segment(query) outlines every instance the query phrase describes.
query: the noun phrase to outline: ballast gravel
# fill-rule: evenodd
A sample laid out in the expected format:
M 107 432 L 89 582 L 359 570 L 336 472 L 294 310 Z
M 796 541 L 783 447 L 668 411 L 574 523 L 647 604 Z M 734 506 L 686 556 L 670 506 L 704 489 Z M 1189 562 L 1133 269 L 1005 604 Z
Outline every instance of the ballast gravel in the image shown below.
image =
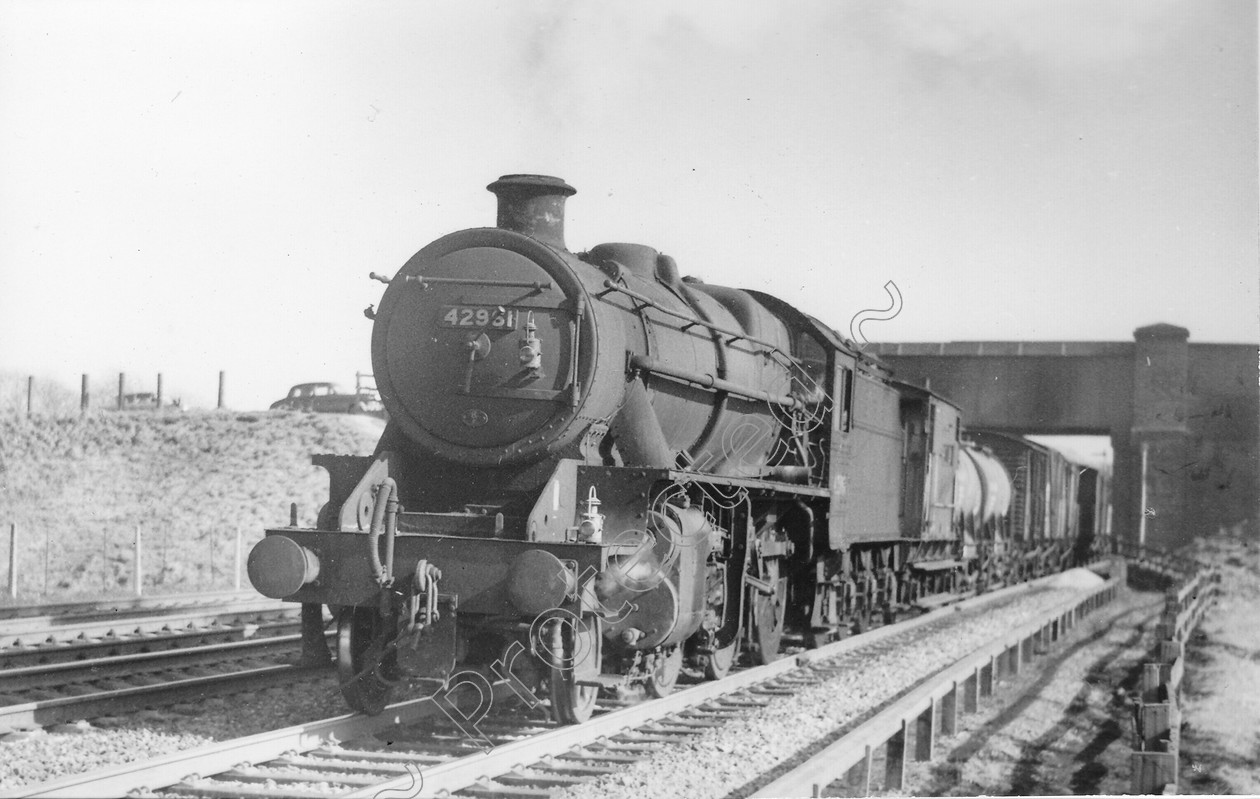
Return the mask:
M 1033 621 L 1036 617 L 1103 581 L 1091 572 L 1077 570 L 1060 576 L 1051 587 L 1033 590 L 999 608 L 957 613 L 957 623 L 915 637 L 912 643 L 893 651 L 873 652 L 860 669 L 845 672 L 789 697 L 774 697 L 765 707 L 752 709 L 722 727 L 702 734 L 682 745 L 664 750 L 619 772 L 553 794 L 554 799 L 642 799 L 646 797 L 735 797 L 749 794 L 785 769 L 783 761 L 795 761 L 834 739 L 836 730 L 886 703 L 922 679 L 968 655 L 996 637 Z
M 95 718 L 91 725 L 65 725 L 51 730 L 14 734 L 0 740 L 0 790 L 11 790 L 86 772 L 182 751 L 205 745 L 332 717 L 346 712 L 334 672 L 330 671 L 298 678 L 291 684 L 244 694 L 210 697 L 201 700 L 120 717 Z
M 1034 589 L 997 609 L 956 614 L 958 623 L 918 636 L 910 646 L 866 659 L 861 668 L 841 674 L 790 697 L 775 697 L 766 707 L 753 709 L 728 724 L 617 773 L 557 794 L 567 799 L 668 796 L 723 797 L 764 778 L 783 761 L 832 734 L 840 726 L 877 707 L 917 681 L 967 655 L 997 635 L 1017 627 L 1102 580 L 1083 570 L 1061 576 L 1056 586 Z M 291 685 L 147 711 L 125 717 L 97 719 L 91 724 L 0 738 L 0 790 L 11 790 L 78 774 L 334 716 L 345 711 L 332 671 L 296 681 Z

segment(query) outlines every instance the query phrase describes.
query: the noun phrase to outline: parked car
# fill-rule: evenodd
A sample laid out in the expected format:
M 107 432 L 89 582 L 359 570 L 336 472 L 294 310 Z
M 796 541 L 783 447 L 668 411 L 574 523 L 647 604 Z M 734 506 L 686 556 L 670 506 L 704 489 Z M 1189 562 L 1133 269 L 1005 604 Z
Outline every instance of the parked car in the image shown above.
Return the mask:
M 289 391 L 287 396 L 270 405 L 270 410 L 298 410 L 311 412 L 383 414 L 384 410 L 379 394 L 375 389 L 361 385 L 353 392 L 344 391 L 337 384 L 329 382 L 314 382 L 294 385 Z

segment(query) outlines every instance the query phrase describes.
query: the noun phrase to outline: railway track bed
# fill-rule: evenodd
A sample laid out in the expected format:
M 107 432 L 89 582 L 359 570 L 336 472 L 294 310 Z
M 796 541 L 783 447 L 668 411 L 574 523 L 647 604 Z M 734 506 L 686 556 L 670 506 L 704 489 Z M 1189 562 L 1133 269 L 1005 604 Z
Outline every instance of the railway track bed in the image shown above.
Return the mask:
M 132 787 L 180 784 L 190 772 L 202 775 L 195 788 L 205 795 L 301 795 L 308 789 L 324 795 L 366 790 L 392 778 L 396 787 L 405 790 L 420 772 L 429 789 L 464 790 L 470 795 L 570 792 L 574 796 L 655 795 L 643 779 L 672 773 L 670 795 L 724 796 L 750 784 L 805 745 L 829 734 L 850 715 L 881 704 L 894 683 L 903 686 L 980 645 L 988 636 L 1079 592 L 1079 588 L 1044 586 L 1011 590 L 1002 607 L 979 613 L 950 608 L 917 620 L 914 631 L 894 626 L 747 672 L 745 693 L 730 694 L 734 683 L 704 683 L 662 701 L 608 710 L 588 725 L 560 728 L 496 718 L 485 720 L 494 750 L 486 754 L 472 745 L 466 732 L 432 719 L 411 730 L 390 726 L 383 739 L 360 730 L 356 736 L 368 742 L 351 746 L 345 732 L 327 726 L 320 732 L 293 733 L 303 746 L 287 740 L 284 750 L 248 756 L 235 748 L 217 768 L 209 767 L 203 753 L 223 744 L 204 748 L 201 762 L 170 754 L 161 780 L 134 770 Z M 61 795 L 79 795 L 93 788 L 79 784 Z M 359 715 L 350 724 L 369 724 Z
M 57 605 L 0 607 L 0 667 L 6 668 L 76 659 L 87 656 L 84 650 L 116 647 L 115 655 L 128 646 L 133 649 L 178 642 L 172 635 L 232 637 L 250 637 L 260 629 L 290 625 L 296 622 L 298 611 L 291 605 L 254 596 L 232 592 L 146 599 L 128 599 Z
M 5 645 L 0 651 L 0 735 L 9 740 L 36 734 L 52 727 L 81 730 L 89 728 L 88 722 L 107 724 L 145 710 L 237 692 L 291 681 L 302 658 L 298 618 L 293 608 L 234 592 L 140 600 L 103 601 L 53 606 L 17 606 L 0 609 L 0 627 Z

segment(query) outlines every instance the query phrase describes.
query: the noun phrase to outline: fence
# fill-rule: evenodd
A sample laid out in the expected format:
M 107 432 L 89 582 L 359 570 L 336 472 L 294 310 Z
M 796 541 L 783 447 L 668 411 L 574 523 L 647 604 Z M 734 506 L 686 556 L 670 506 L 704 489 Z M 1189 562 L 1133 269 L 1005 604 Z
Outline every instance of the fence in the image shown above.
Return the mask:
M 937 737 L 957 733 L 960 714 L 977 712 L 980 697 L 993 696 L 999 677 L 1017 674 L 1038 655 L 1047 653 L 1052 645 L 1065 637 L 1085 616 L 1114 599 L 1124 578 L 1115 572 L 1106 583 L 1060 606 L 1040 619 L 1009 632 L 966 659 L 938 673 L 796 767 L 754 793 L 754 797 L 798 796 L 822 796 L 829 785 L 842 780 L 849 792 L 869 796 L 879 777 L 876 767 L 876 752 L 884 752 L 882 790 L 892 791 L 904 788 L 908 759 L 926 763 L 935 757 Z
M 123 536 L 102 527 L 99 549 L 86 556 L 82 547 L 68 560 L 64 551 L 54 555 L 48 538 L 21 531 L 15 523 L 9 523 L 8 528 L 7 598 L 12 604 L 22 599 L 42 600 L 71 596 L 87 592 L 105 596 L 126 593 L 139 597 L 150 591 L 168 587 L 186 590 L 242 589 L 244 544 L 243 529 L 236 527 L 233 538 L 225 542 L 216 534 L 205 536 L 205 557 L 202 561 L 197 544 L 178 546 L 178 556 L 194 562 L 171 565 L 169 541 L 152 530 L 147 536 L 140 524 Z M 35 558 L 36 568 L 24 572 L 19 551 L 34 552 L 37 546 L 42 550 L 42 564 Z
M 116 398 L 106 406 L 115 410 L 132 409 L 159 409 L 163 407 L 179 407 L 180 399 L 169 401 L 164 395 L 164 376 L 160 371 L 156 376 L 156 387 L 154 392 L 127 392 L 127 373 L 119 373 Z M 81 375 L 79 398 L 79 413 L 86 413 L 92 405 L 89 375 L 85 373 Z M 27 376 L 24 403 L 24 412 L 28 417 L 35 412 L 36 380 L 34 376 Z M 217 409 L 225 409 L 226 383 L 226 372 L 221 370 L 218 374 Z M 44 397 L 43 402 L 45 412 L 63 410 L 66 402 Z M 66 393 L 70 391 L 62 385 L 48 381 L 53 390 Z
M 1214 568 L 1201 568 L 1190 577 L 1181 577 L 1174 586 L 1165 592 L 1165 606 L 1156 630 L 1156 661 L 1143 664 L 1140 694 L 1134 705 L 1135 744 L 1131 759 L 1131 792 L 1142 794 L 1176 793 L 1179 776 L 1180 714 L 1180 692 L 1184 671 L 1185 644 L 1190 634 L 1198 624 L 1217 593 L 1221 574 Z M 1163 574 L 1168 564 L 1160 562 L 1150 562 Z

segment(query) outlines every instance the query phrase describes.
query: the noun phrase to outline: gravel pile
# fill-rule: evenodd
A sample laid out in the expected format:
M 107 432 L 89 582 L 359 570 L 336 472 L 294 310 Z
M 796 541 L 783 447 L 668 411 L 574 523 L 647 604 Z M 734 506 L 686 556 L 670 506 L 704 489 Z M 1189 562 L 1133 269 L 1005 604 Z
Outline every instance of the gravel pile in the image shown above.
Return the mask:
M 0 790 L 10 790 L 84 772 L 164 755 L 205 745 L 332 717 L 347 712 L 332 672 L 299 679 L 291 685 L 231 696 L 209 697 L 199 702 L 146 711 L 136 716 L 96 719 L 93 726 L 66 726 L 0 741 Z
M 1035 617 L 1081 592 L 1075 588 L 1051 588 L 1030 593 L 998 609 L 959 613 L 957 624 L 921 634 L 907 647 L 865 658 L 862 669 L 844 673 L 790 697 L 776 697 L 766 707 L 754 709 L 721 728 L 708 732 L 681 746 L 660 753 L 621 772 L 554 794 L 565 799 L 641 799 L 645 797 L 721 797 L 747 794 L 782 769 L 783 761 L 800 759 L 834 739 L 836 729 L 874 710 L 923 678 L 959 660 L 1000 635 L 1032 621 Z

